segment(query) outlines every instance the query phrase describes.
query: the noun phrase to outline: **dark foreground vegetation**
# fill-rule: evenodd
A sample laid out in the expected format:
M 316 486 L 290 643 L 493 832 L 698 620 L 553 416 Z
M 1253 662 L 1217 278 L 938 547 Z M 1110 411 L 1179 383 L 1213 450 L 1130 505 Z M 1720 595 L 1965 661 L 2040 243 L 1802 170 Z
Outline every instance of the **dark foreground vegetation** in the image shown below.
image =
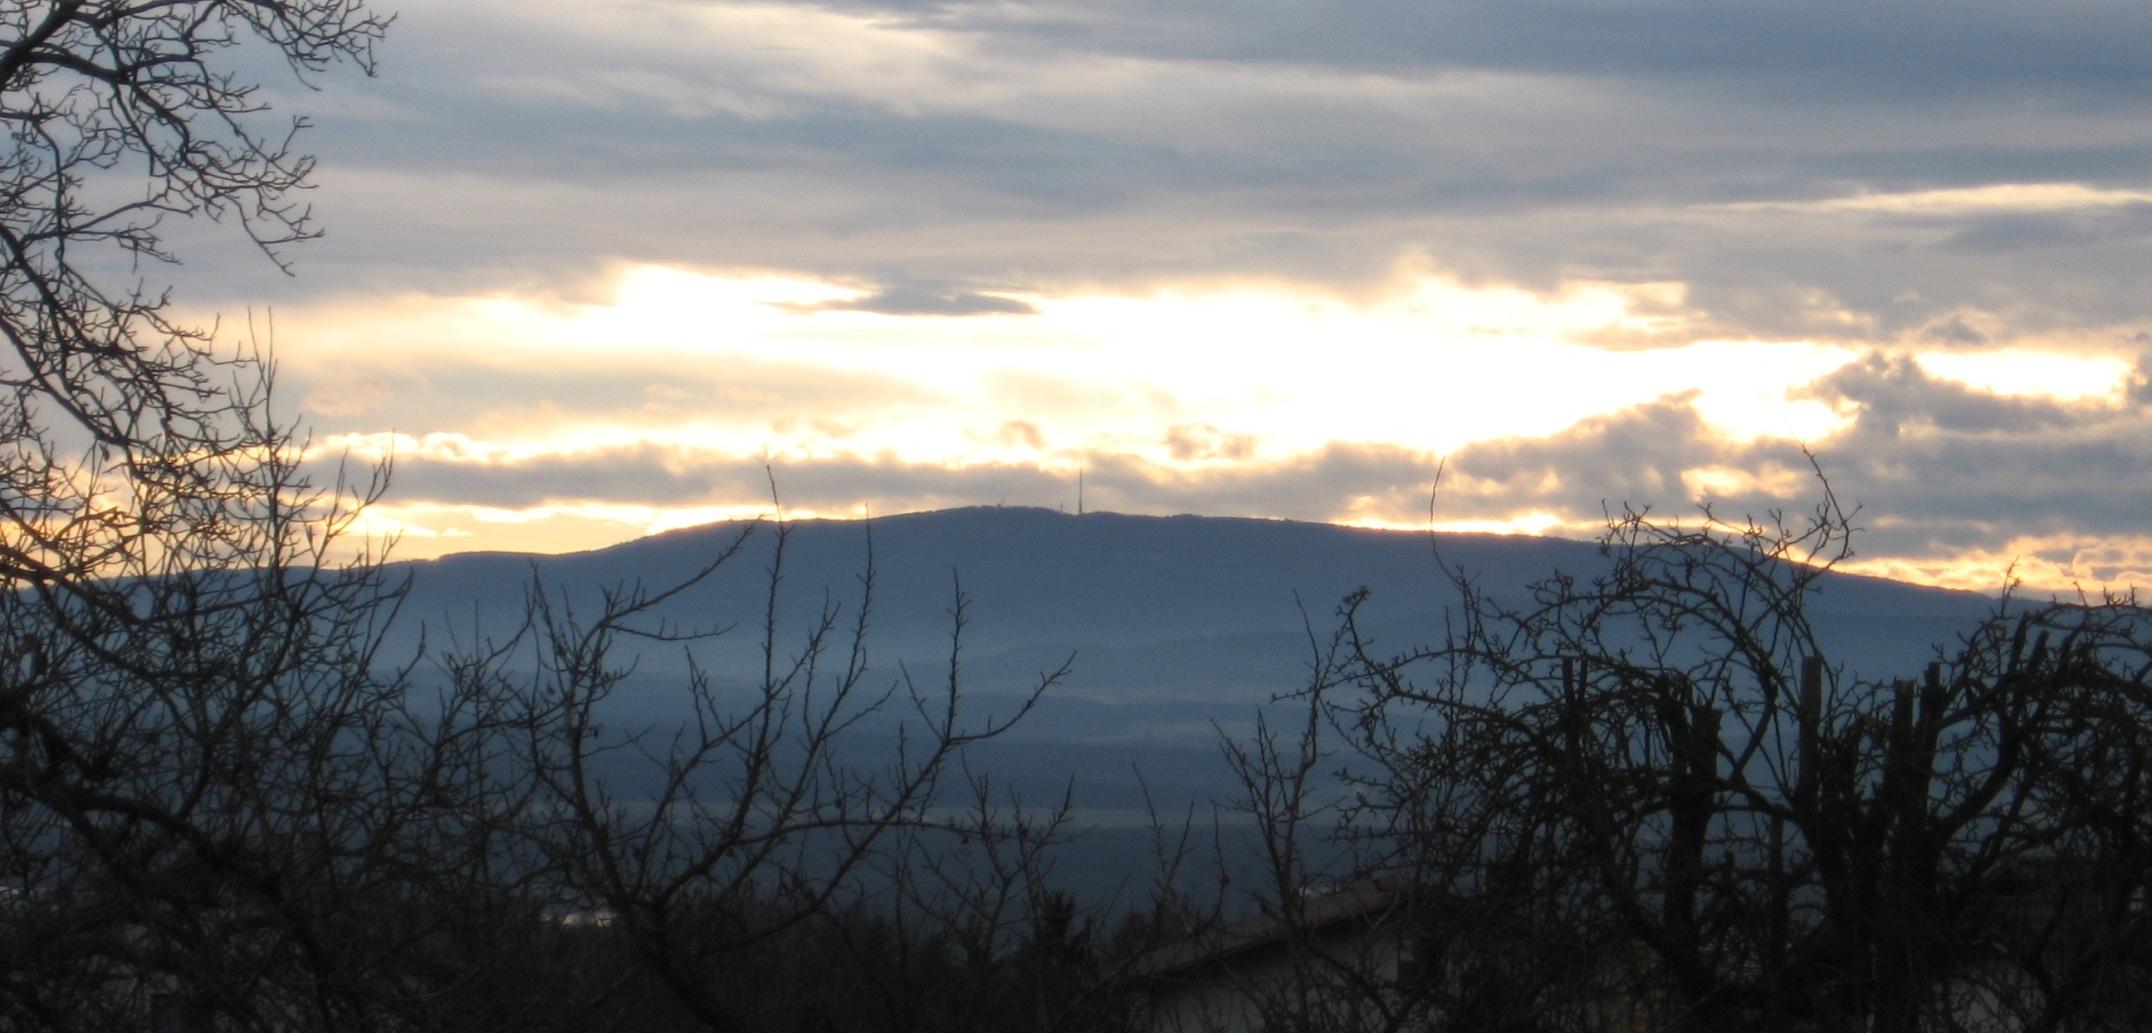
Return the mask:
M 1500 603 L 1455 569 L 1465 601 L 1436 642 L 1398 652 L 1375 649 L 1359 632 L 1360 597 L 1348 600 L 1309 692 L 1304 727 L 1231 746 L 1274 853 L 1281 912 L 1294 918 L 1299 844 L 1343 840 L 1350 872 L 1380 874 L 1409 964 L 1338 963 L 1318 949 L 1298 952 L 1291 984 L 1321 986 L 1326 1016 L 1354 1029 L 1555 1030 L 2124 1030 L 2152 1023 L 2152 614 L 2128 598 L 2028 605 L 2009 598 L 1921 670 L 1878 678 L 1838 667 L 1805 614 L 1829 567 L 1850 555 L 1856 529 L 1826 488 L 1812 513 L 1764 522 L 1669 524 L 1630 512 L 1609 525 L 1606 574 L 1544 579 L 1521 604 Z M 1316 794 L 1318 771 L 1341 767 L 1349 789 L 1341 804 Z M 1309 1013 L 1305 1001 L 1280 1001 L 1279 1015 Z
M 1025 712 L 973 713 L 960 677 L 967 604 L 953 589 L 948 663 L 933 674 L 869 666 L 873 576 L 801 627 L 780 622 L 784 529 L 767 575 L 769 621 L 729 633 L 760 643 L 761 677 L 744 696 L 688 674 L 674 726 L 610 727 L 608 705 L 641 648 L 693 649 L 716 630 L 657 621 L 652 609 L 741 554 L 723 550 L 672 585 L 624 585 L 593 606 L 533 589 L 518 632 L 384 653 L 400 590 L 345 532 L 385 487 L 385 471 L 308 472 L 304 437 L 277 417 L 268 361 L 175 321 L 138 271 L 168 260 L 160 224 L 215 219 L 272 259 L 314 232 L 294 195 L 312 167 L 238 70 L 278 56 L 301 78 L 370 62 L 386 24 L 356 0 L 66 0 L 0 6 L 0 96 L 12 135 L 0 172 L 0 333 L 6 336 L 0 489 L 0 1030 L 1120 1030 L 1217 1021 L 1284 1029 L 1767 1030 L 2133 1029 L 2150 1025 L 2147 908 L 2152 851 L 2147 613 L 2127 598 L 2031 607 L 2009 600 L 1924 669 L 1876 679 L 1836 666 L 1803 613 L 1823 570 L 1849 553 L 1853 524 L 1831 499 L 1793 522 L 1682 527 L 1629 516 L 1612 525 L 1607 574 L 1545 581 L 1525 605 L 1502 604 L 1455 571 L 1465 602 L 1432 644 L 1398 654 L 1365 640 L 1355 597 L 1318 651 L 1301 727 L 1223 744 L 1244 782 L 1236 814 L 1267 878 L 1222 888 L 1191 875 L 1209 833 L 1166 821 L 1122 897 L 1077 901 L 1055 886 L 1053 846 L 1077 833 L 1060 801 L 1013 801 L 965 758 Z M 869 714 L 907 729 L 897 747 L 864 757 L 840 746 Z M 1227 928 L 1210 920 L 1234 907 L 1257 917 Z M 1023 688 L 1035 701 L 1066 668 Z

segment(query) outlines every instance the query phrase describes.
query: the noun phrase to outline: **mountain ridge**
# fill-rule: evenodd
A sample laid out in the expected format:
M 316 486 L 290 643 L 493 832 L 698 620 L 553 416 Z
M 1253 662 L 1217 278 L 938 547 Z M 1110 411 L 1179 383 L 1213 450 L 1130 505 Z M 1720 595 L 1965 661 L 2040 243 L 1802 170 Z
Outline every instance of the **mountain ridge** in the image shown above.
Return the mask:
M 821 518 L 789 522 L 779 618 L 788 627 L 814 620 L 826 603 L 851 613 L 871 558 L 876 579 L 872 633 L 890 656 L 909 657 L 946 643 L 957 590 L 966 596 L 970 655 L 983 660 L 1013 651 L 1035 657 L 1048 647 L 1110 654 L 1236 636 L 1291 636 L 1302 653 L 1307 630 L 1326 631 L 1340 599 L 1365 588 L 1369 620 L 1401 635 L 1416 623 L 1432 633 L 1435 617 L 1458 600 L 1431 547 L 1439 543 L 1443 562 L 1468 571 L 1493 592 L 1512 595 L 1558 571 L 1586 578 L 1609 563 L 1597 543 L 1550 537 L 1388 530 L 1264 518 L 1068 513 L 1036 507 L 972 506 L 859 519 Z M 594 604 L 606 587 L 664 584 L 690 573 L 738 542 L 739 552 L 707 581 L 660 608 L 658 615 L 679 624 L 760 625 L 775 534 L 767 522 L 726 521 L 673 530 L 596 550 L 556 555 L 480 552 L 390 564 L 413 581 L 410 613 L 422 621 L 457 620 L 477 607 L 509 622 L 520 619 L 526 588 L 539 583 L 557 598 Z M 1846 659 L 1903 664 L 1924 658 L 1883 640 L 1960 630 L 1997 605 L 1994 597 L 1831 571 L 1810 605 L 1826 621 L 1826 640 L 1843 636 L 1856 644 Z
M 1338 601 L 1364 587 L 1371 593 L 1359 616 L 1381 652 L 1436 639 L 1457 596 L 1434 561 L 1427 533 L 1248 518 L 1063 513 L 1031 507 L 967 507 L 856 520 L 791 521 L 779 608 L 779 651 L 793 651 L 827 604 L 853 615 L 872 534 L 877 593 L 867 649 L 876 691 L 914 673 L 935 684 L 949 663 L 953 595 L 959 582 L 970 602 L 960 667 L 967 707 L 975 716 L 1008 712 L 1042 673 L 1073 659 L 1072 674 L 1004 737 L 967 750 L 966 769 L 991 775 L 998 790 L 1032 801 L 1070 799 L 1087 825 L 1134 832 L 1154 805 L 1170 814 L 1234 797 L 1240 786 L 1219 752 L 1220 737 L 1246 738 L 1261 713 L 1276 727 L 1298 727 L 1290 695 L 1307 684 L 1312 644 L 1335 628 Z M 588 616 L 608 585 L 661 584 L 697 569 L 738 538 L 749 522 L 731 521 L 680 529 L 596 550 L 556 556 L 478 552 L 392 565 L 411 577 L 404 636 L 444 625 L 466 644 L 513 633 L 532 585 Z M 1873 676 L 1906 676 L 1997 605 L 1990 597 L 1834 572 L 1809 605 L 1833 661 Z M 696 664 L 723 691 L 749 701 L 760 676 L 759 636 L 774 534 L 754 533 L 711 579 L 667 602 L 653 617 L 682 626 L 732 626 L 732 633 L 693 646 Z M 1443 558 L 1474 571 L 1488 589 L 1511 594 L 1559 569 L 1582 578 L 1607 568 L 1596 543 L 1543 537 L 1443 534 Z M 685 720 L 686 647 L 629 643 L 637 670 L 610 701 L 609 723 L 662 730 Z M 848 762 L 882 764 L 895 748 L 894 725 L 884 723 L 847 738 Z M 1097 838 L 1098 857 L 1081 865 L 1106 873 L 1139 838 Z

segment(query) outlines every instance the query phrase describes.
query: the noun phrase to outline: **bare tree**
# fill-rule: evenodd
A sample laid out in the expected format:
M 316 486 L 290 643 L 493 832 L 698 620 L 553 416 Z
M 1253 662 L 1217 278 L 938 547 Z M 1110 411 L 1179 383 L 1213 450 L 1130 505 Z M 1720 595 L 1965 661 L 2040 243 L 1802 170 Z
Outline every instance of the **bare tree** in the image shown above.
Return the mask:
M 275 117 L 242 69 L 249 53 L 271 54 L 302 81 L 340 64 L 367 71 L 387 22 L 354 0 L 63 0 L 0 5 L 0 112 L 9 133 L 0 161 L 0 381 L 7 389 L 0 471 L 0 876 L 5 880 L 0 1027 L 138 1029 L 148 1018 L 262 1029 L 363 1026 L 396 1009 L 396 987 L 427 931 L 418 902 L 445 890 L 443 868 L 421 848 L 484 834 L 485 810 L 442 805 L 473 790 L 487 719 L 457 703 L 453 720 L 420 719 L 374 653 L 395 598 L 364 558 L 341 564 L 335 544 L 383 484 L 378 471 L 319 484 L 300 470 L 304 441 L 276 415 L 267 360 L 172 318 L 166 293 L 144 275 L 174 260 L 161 230 L 173 222 L 218 221 L 281 267 L 281 248 L 315 234 L 298 199 L 313 164 L 293 143 L 303 121 Z
M 1379 649 L 1363 633 L 1364 594 L 1346 600 L 1333 655 L 1306 695 L 1311 721 L 1296 752 L 1266 741 L 1238 753 L 1271 840 L 1288 845 L 1311 806 L 1301 788 L 1317 761 L 1341 773 L 1346 790 L 1333 826 L 1355 870 L 1396 880 L 1416 962 L 1353 989 L 1364 1003 L 1417 1029 L 2065 1030 L 2137 1028 L 2145 1021 L 2152 933 L 2144 902 L 2151 891 L 2152 615 L 2129 598 L 2031 604 L 2010 596 L 1913 678 L 1867 676 L 1832 664 L 1808 608 L 1852 546 L 1854 523 L 1825 487 L 1823 501 L 1798 520 L 1664 522 L 1630 511 L 1610 521 L 1603 574 L 1547 578 L 1516 603 L 1450 569 L 1464 600 L 1437 643 L 1399 653 Z
M 867 661 L 872 569 L 855 604 L 792 630 L 778 621 L 786 529 L 776 525 L 758 683 L 739 694 L 696 669 L 679 689 L 684 725 L 632 728 L 607 709 L 640 648 L 708 648 L 706 632 L 655 624 L 654 611 L 742 555 L 728 550 L 674 585 L 622 587 L 583 613 L 539 585 L 522 632 L 482 648 L 383 656 L 402 591 L 349 531 L 386 486 L 385 469 L 315 480 L 303 434 L 279 415 L 267 356 L 180 321 L 148 273 L 176 260 L 163 231 L 176 224 L 218 223 L 281 270 L 286 246 L 316 235 L 300 196 L 313 162 L 294 142 L 304 120 L 276 117 L 247 71 L 279 60 L 303 84 L 341 64 L 369 73 L 387 22 L 358 0 L 63 0 L 0 3 L 0 112 L 10 131 L 0 166 L 0 381 L 8 388 L 0 492 L 0 1029 L 688 1029 L 809 1028 L 795 972 L 773 969 L 818 936 L 854 965 L 821 970 L 857 991 L 868 977 L 854 917 L 886 900 L 916 924 L 905 943 L 976 945 L 979 959 L 928 1012 L 983 1029 L 1013 1013 L 1076 1029 L 1112 980 L 1089 958 L 1096 926 L 1045 880 L 1044 849 L 1064 833 L 1067 808 L 1003 806 L 960 770 L 965 746 L 1000 733 L 1031 708 L 979 719 L 962 705 L 960 649 L 969 604 L 956 592 L 948 663 L 930 676 L 873 671 Z M 885 750 L 859 733 L 895 713 L 902 738 Z M 1013 999 L 993 982 L 1013 972 L 1027 990 Z M 1043 671 L 1029 700 L 1063 678 Z
M 794 974 L 757 979 L 756 955 L 780 955 L 807 930 L 877 894 L 927 900 L 929 875 L 951 888 L 992 892 L 934 899 L 949 906 L 911 912 L 946 927 L 978 920 L 998 925 L 999 908 L 1037 872 L 1038 853 L 1064 821 L 1064 810 L 1002 816 L 978 783 L 975 799 L 956 804 L 944 798 L 967 746 L 1008 730 L 1068 669 L 1043 672 L 1014 711 L 980 719 L 962 706 L 961 645 L 970 605 L 958 587 L 951 608 L 950 656 L 933 683 L 923 683 L 905 671 L 873 673 L 866 654 L 875 582 L 871 561 L 850 608 L 831 601 L 808 627 L 787 629 L 777 619 L 790 528 L 781 523 L 749 529 L 697 574 L 657 590 L 633 584 L 608 591 L 591 614 L 534 584 L 529 619 L 518 636 L 475 653 L 453 668 L 460 695 L 517 699 L 518 741 L 507 765 L 530 782 L 525 836 L 556 912 L 601 926 L 618 948 L 616 982 L 656 987 L 683 1027 L 717 1030 L 777 1028 L 802 1002 L 777 990 Z M 728 685 L 693 661 L 724 629 L 675 627 L 653 615 L 662 604 L 733 563 L 758 529 L 773 537 L 764 625 L 752 642 L 760 674 L 752 686 Z M 672 694 L 683 719 L 660 726 L 632 725 L 615 708 L 615 697 L 637 662 L 629 643 L 690 649 L 690 674 Z M 960 841 L 982 851 L 984 884 L 957 887 L 950 857 Z M 870 745 L 869 725 L 896 742 L 887 752 Z M 824 968 L 820 994 L 833 992 L 827 981 L 853 976 Z

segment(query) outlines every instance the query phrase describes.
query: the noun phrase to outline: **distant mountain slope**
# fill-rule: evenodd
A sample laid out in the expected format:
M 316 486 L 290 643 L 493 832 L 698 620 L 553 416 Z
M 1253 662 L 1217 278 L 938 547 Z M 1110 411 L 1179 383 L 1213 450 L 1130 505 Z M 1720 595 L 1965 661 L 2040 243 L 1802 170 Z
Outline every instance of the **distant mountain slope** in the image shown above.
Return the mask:
M 826 600 L 855 607 L 870 533 L 878 582 L 870 649 L 878 685 L 891 684 L 902 665 L 934 684 L 946 665 L 953 577 L 971 600 L 963 666 L 970 706 L 1002 713 L 1038 673 L 1074 655 L 1074 676 L 1010 736 L 973 752 L 975 766 L 1032 802 L 1071 796 L 1089 822 L 1107 826 L 1134 821 L 1146 794 L 1170 811 L 1234 796 L 1236 785 L 1220 759 L 1217 736 L 1245 733 L 1259 709 L 1303 685 L 1309 658 L 1308 627 L 1325 636 L 1343 595 L 1364 585 L 1373 592 L 1365 616 L 1384 647 L 1400 648 L 1432 639 L 1455 595 L 1436 567 L 1426 534 L 1247 519 L 1064 514 L 1036 509 L 972 508 L 854 521 L 804 521 L 792 524 L 781 595 L 787 650 Z M 602 550 L 563 556 L 475 554 L 397 565 L 413 584 L 399 634 L 412 641 L 422 626 L 433 643 L 512 630 L 534 582 L 588 614 L 606 586 L 667 583 L 705 564 L 743 534 L 744 524 L 719 524 L 664 534 Z M 1810 610 L 1837 662 L 1890 675 L 1913 673 L 1938 643 L 1951 641 L 1994 605 L 1988 597 L 1838 575 Z M 697 648 L 697 659 L 721 682 L 752 683 L 774 534 L 763 526 L 717 576 L 666 605 L 659 616 L 675 623 L 734 627 L 732 633 Z M 1444 535 L 1442 557 L 1479 575 L 1486 587 L 1514 591 L 1557 570 L 1588 576 L 1607 562 L 1591 543 L 1528 537 Z M 660 727 L 682 719 L 680 646 L 644 648 L 635 679 L 620 693 L 617 720 Z M 887 727 L 865 731 L 852 742 L 865 764 L 887 757 Z
M 978 507 L 856 521 L 803 521 L 792 524 L 782 594 L 786 621 L 796 627 L 829 600 L 855 606 L 871 533 L 877 579 L 873 645 L 877 657 L 924 662 L 945 653 L 954 580 L 971 600 L 966 657 L 982 672 L 1020 671 L 1074 651 L 1078 668 L 1070 693 L 1112 699 L 1163 694 L 1217 696 L 1244 682 L 1253 700 L 1290 685 L 1307 653 L 1302 611 L 1318 632 L 1328 631 L 1339 599 L 1363 585 L 1373 592 L 1369 613 L 1402 645 L 1424 636 L 1454 596 L 1437 568 L 1427 534 L 1236 518 L 1071 515 L 1033 508 Z M 609 584 L 661 584 L 699 567 L 740 536 L 746 525 L 729 523 L 676 531 L 593 552 L 556 556 L 470 554 L 398 566 L 414 578 L 407 616 L 469 629 L 474 610 L 495 633 L 519 617 L 532 579 L 589 606 Z M 1840 658 L 1860 666 L 1915 664 L 1993 604 L 1986 597 L 1841 575 L 1815 603 L 1827 642 L 1843 643 Z M 1442 556 L 1498 589 L 1519 587 L 1557 571 L 1589 575 L 1605 563 L 1592 543 L 1518 536 L 1442 535 Z M 766 526 L 751 533 L 741 554 L 716 576 L 663 609 L 674 622 L 735 626 L 739 646 L 760 623 L 774 534 Z M 671 669 L 675 650 L 651 658 L 654 670 Z

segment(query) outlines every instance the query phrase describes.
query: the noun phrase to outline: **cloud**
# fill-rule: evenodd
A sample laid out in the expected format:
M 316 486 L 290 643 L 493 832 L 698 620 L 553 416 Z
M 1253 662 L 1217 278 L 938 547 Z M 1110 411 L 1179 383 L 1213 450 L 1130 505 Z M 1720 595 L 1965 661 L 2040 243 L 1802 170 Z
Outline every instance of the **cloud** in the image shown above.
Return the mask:
M 301 412 L 311 418 L 335 420 L 369 416 L 377 413 L 395 397 L 398 388 L 386 376 L 361 373 L 347 378 L 340 378 L 332 382 L 314 381 L 319 385 L 305 392 L 300 405 Z
M 1939 240 L 1935 246 L 1942 250 L 1974 254 L 2003 254 L 2032 250 L 2081 249 L 2099 245 L 2125 244 L 2152 236 L 2152 204 L 2138 204 L 2117 212 L 2066 215 L 2024 214 L 1985 217 L 1968 221 Z
M 2024 183 L 1895 192 L 1864 193 L 1809 201 L 1736 203 L 1721 206 L 1728 211 L 1855 212 L 1903 216 L 1954 216 L 2005 213 L 2018 214 L 2099 210 L 2152 204 L 2152 192 L 2128 189 L 2099 189 L 2076 183 Z
M 1010 420 L 1003 423 L 997 436 L 1001 444 L 1019 446 L 1033 450 L 1043 450 L 1046 446 L 1045 437 L 1037 425 L 1031 421 L 1019 420 Z
M 1996 396 L 1928 375 L 1909 359 L 1877 356 L 1829 376 L 1808 390 L 1855 411 L 1853 423 L 1837 437 L 1816 443 L 1816 453 L 1839 498 L 1862 507 L 1862 552 L 1882 563 L 1907 562 L 1900 572 L 1941 571 L 1976 555 L 1993 560 L 2008 542 L 2040 536 L 2050 552 L 2073 540 L 2141 550 L 2147 540 L 2143 518 L 2152 498 L 2152 415 L 2141 400 L 2062 403 L 2047 399 Z M 1441 505 L 1462 518 L 1545 509 L 1584 523 L 1605 504 L 1629 503 L 1678 514 L 1702 495 L 1730 513 L 1762 513 L 1813 496 L 1806 458 L 1791 441 L 1767 438 L 1736 444 L 1710 433 L 1686 396 L 1673 396 L 1615 414 L 1589 419 L 1552 436 L 1478 443 L 1451 456 Z M 2006 557 L 1972 580 L 1983 588 L 1998 584 Z
M 753 496 L 760 464 L 739 460 L 723 463 L 682 462 L 677 451 L 648 443 L 639 445 L 522 457 L 452 456 L 439 453 L 399 457 L 394 468 L 396 499 L 404 502 L 453 503 L 519 510 L 562 500 L 626 502 L 660 506 L 685 504 L 717 497 Z
M 1578 422 L 1553 434 L 1486 439 L 1444 455 L 1392 444 L 1335 442 L 1304 452 L 1265 456 L 1239 436 L 1206 424 L 1166 424 L 1157 451 L 1104 448 L 1053 452 L 1037 425 L 1009 420 L 995 433 L 1026 453 L 989 461 L 920 461 L 886 451 L 834 448 L 769 457 L 708 446 L 650 441 L 596 447 L 511 449 L 453 440 L 411 446 L 398 455 L 393 503 L 403 509 L 498 513 L 627 513 L 633 534 L 760 506 L 771 469 L 789 509 L 806 514 L 890 513 L 980 502 L 1071 506 L 1080 465 L 1088 508 L 1149 513 L 1189 512 L 1421 526 L 1440 469 L 1435 519 L 1444 527 L 1535 527 L 1588 535 L 1609 507 L 1628 505 L 1677 516 L 1703 501 L 1729 517 L 1802 507 L 1820 490 L 1801 445 L 1783 438 L 1728 439 L 1700 415 L 1696 393 L 1683 392 Z M 1839 499 L 1860 507 L 1864 569 L 1989 588 L 2014 559 L 2031 565 L 2019 572 L 2048 587 L 2132 572 L 2152 549 L 2142 518 L 2152 500 L 2152 416 L 2142 399 L 2058 400 L 1997 395 L 1929 374 L 1909 358 L 1877 354 L 1821 379 L 1805 391 L 1851 414 L 1845 430 L 1812 446 Z
M 1556 513 L 1573 525 L 1591 526 L 1608 505 L 1630 504 L 1657 509 L 1684 508 L 1695 499 L 1683 474 L 1692 469 L 1757 465 L 1762 457 L 1746 454 L 1765 450 L 1727 444 L 1712 436 L 1694 408 L 1692 395 L 1679 395 L 1589 420 L 1544 438 L 1504 439 L 1476 443 L 1449 456 L 1438 506 L 1442 516 L 1452 519 L 1499 519 L 1527 511 Z
M 1988 338 L 1968 324 L 1960 314 L 1954 314 L 1920 329 L 1920 334 L 1924 338 L 1949 344 L 1968 345 L 1978 345 L 1988 343 Z
M 842 512 L 869 502 L 877 513 L 994 501 L 1050 506 L 1072 496 L 1076 465 L 1050 466 L 1035 462 L 932 463 L 908 461 L 891 454 L 832 453 L 818 456 L 772 458 L 647 442 L 615 447 L 517 453 L 469 445 L 417 448 L 397 457 L 393 498 L 399 505 L 463 505 L 520 508 L 583 502 L 660 508 L 752 504 L 766 494 L 765 470 L 773 470 L 789 507 Z M 1282 516 L 1313 520 L 1361 518 L 1410 523 L 1422 515 L 1442 459 L 1424 451 L 1386 445 L 1338 443 L 1288 458 L 1188 465 L 1130 452 L 1097 452 L 1083 456 L 1086 491 L 1093 508 L 1156 513 L 1190 512 Z M 1702 445 L 1703 427 L 1682 400 L 1670 400 L 1544 441 L 1508 443 L 1453 459 L 1453 483 L 1473 485 L 1455 498 L 1457 516 L 1502 516 L 1527 506 L 1556 506 L 1596 514 L 1599 500 L 1649 488 L 1655 498 L 1664 482 L 1606 459 L 1646 460 L 1621 442 L 1655 425 L 1677 428 L 1692 457 L 1739 452 Z M 1612 474 L 1603 480 L 1576 476 L 1563 464 L 1587 456 Z M 1660 456 L 1641 465 L 1671 471 L 1676 484 L 1683 461 Z M 1216 451 L 1188 458 L 1223 459 Z
M 378 79 L 274 96 L 281 110 L 317 112 L 325 241 L 297 253 L 299 279 L 276 280 L 223 229 L 174 227 L 184 297 L 222 308 L 274 303 L 291 335 L 336 340 L 287 351 L 286 374 L 323 430 L 459 436 L 513 448 L 401 456 L 401 493 L 451 506 L 623 505 L 682 512 L 758 495 L 763 451 L 781 458 L 805 504 L 1055 501 L 1077 464 L 1098 506 L 1411 521 L 1447 448 L 1444 505 L 1463 519 L 1590 523 L 1603 499 L 1678 508 L 1707 492 L 1728 506 L 1775 506 L 1800 487 L 1807 440 L 1846 493 L 1869 504 L 1876 550 L 1894 558 L 1995 554 L 2021 541 L 2055 564 L 2071 533 L 2125 557 L 2145 511 L 2152 306 L 2152 140 L 2141 129 L 2152 7 L 1923 1 L 1865 9 L 1673 0 L 1614 5 L 1576 2 L 1156 5 L 1129 0 L 768 4 L 657 0 L 625 12 L 569 0 L 408 0 Z M 2015 352 L 2135 361 L 2136 376 L 2107 393 L 2022 390 L 1931 358 Z M 616 269 L 711 270 L 656 314 L 607 310 Z M 518 309 L 517 333 L 401 317 L 411 298 Z M 740 269 L 817 289 L 739 301 L 722 281 Z
M 1038 311 L 1029 303 L 1013 298 L 962 290 L 938 290 L 915 287 L 886 287 L 861 297 L 819 303 L 800 307 L 808 311 L 850 311 L 902 316 L 1033 315 Z
M 1209 424 L 1179 424 L 1168 428 L 1164 439 L 1168 452 L 1174 459 L 1185 462 L 1195 460 L 1244 460 L 1254 452 L 1255 440 L 1254 435 L 1229 433 Z
M 891 285 L 993 283 L 1025 295 L 1103 283 L 1141 291 L 1167 280 L 1273 277 L 1358 291 L 1386 277 L 1403 254 L 1427 254 L 1465 275 L 1545 288 L 1574 278 L 1687 283 L 1701 320 L 1721 336 L 1839 336 L 1879 342 L 1965 306 L 2096 326 L 2152 317 L 2136 270 L 2152 262 L 2143 233 L 2079 217 L 2095 209 L 2121 220 L 2151 192 L 2152 147 L 2132 122 L 2152 76 L 2128 42 L 2152 30 L 2152 14 L 2114 5 L 2035 14 L 2011 5 L 1914 3 L 1849 18 L 1834 9 L 1742 4 L 1363 4 L 1346 13 L 1264 2 L 1163 10 L 1152 4 L 649 4 L 630 17 L 598 17 L 581 4 L 419 1 L 404 12 L 380 78 L 292 101 L 320 112 L 325 242 L 300 254 L 301 280 L 275 284 L 219 247 L 187 272 L 223 282 L 221 297 L 292 302 L 355 283 L 435 288 L 570 281 L 600 259 L 749 266 Z M 1018 310 L 1006 293 L 926 286 L 895 289 L 858 307 L 903 315 Z M 2035 270 L 2013 257 L 2031 246 L 2046 252 Z
M 464 505 L 515 509 L 566 503 L 592 503 L 659 508 L 701 505 L 752 505 L 767 497 L 772 474 L 788 507 L 819 511 L 845 511 L 871 500 L 876 511 L 895 512 L 1005 498 L 1041 505 L 1059 496 L 1068 477 L 1027 464 L 977 464 L 959 467 L 907 462 L 893 456 L 843 456 L 787 460 L 645 443 L 625 446 L 560 452 L 498 460 L 437 454 L 398 458 L 394 499 L 398 505 Z
M 1843 11 L 1799 5 L 1691 2 L 1609 5 L 1563 1 L 1491 5 L 1393 0 L 1357 5 L 1349 18 L 1325 9 L 1288 4 L 1211 5 L 1165 11 L 1134 0 L 1030 4 L 839 2 L 826 7 L 888 18 L 922 29 L 976 33 L 1037 49 L 1081 48 L 1098 53 L 1391 70 L 1535 70 L 1599 77 L 1631 76 L 1742 82 L 1776 79 L 1800 82 L 1811 96 L 1866 89 L 1870 96 L 1923 95 L 1977 76 L 1996 92 L 2034 89 L 2104 98 L 2149 78 L 2129 46 L 2130 33 L 2152 31 L 2146 12 L 2118 4 L 2059 18 L 2001 2 L 1897 4 L 1849 19 Z
M 1841 498 L 1859 502 L 1889 540 L 1885 550 L 1944 544 L 1965 547 L 2006 527 L 2113 535 L 2142 534 L 2142 513 L 2152 497 L 2152 417 L 2141 405 L 1996 396 L 1928 375 L 1909 359 L 1876 356 L 1833 374 L 1807 390 L 1855 412 L 1849 428 L 1814 447 Z M 1675 396 L 1609 416 L 1590 419 L 1548 438 L 1477 443 L 1451 458 L 1472 497 L 1514 506 L 1549 506 L 1573 513 L 1593 509 L 1602 499 L 1677 508 L 1690 500 L 1686 472 L 1715 467 L 1758 473 L 1801 469 L 1807 464 L 1794 442 L 1770 438 L 1739 444 L 1717 437 L 1698 419 L 1690 398 Z M 1756 511 L 1788 501 L 1786 495 L 1749 488 L 1727 499 Z
M 1896 438 L 1911 430 L 2018 436 L 2033 431 L 2075 427 L 2093 418 L 2094 410 L 2072 407 L 2045 399 L 2003 397 L 1934 378 L 1909 357 L 1874 353 L 1864 360 L 1841 369 L 1806 389 L 1807 394 L 1836 405 L 1851 406 L 1858 411 L 1853 436 L 1864 443 Z

